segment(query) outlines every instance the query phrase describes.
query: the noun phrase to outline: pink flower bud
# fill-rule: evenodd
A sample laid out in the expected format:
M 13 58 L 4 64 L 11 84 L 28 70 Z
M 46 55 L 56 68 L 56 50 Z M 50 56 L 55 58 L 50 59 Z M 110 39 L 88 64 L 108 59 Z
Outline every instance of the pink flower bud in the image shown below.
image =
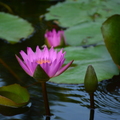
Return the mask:
M 62 45 L 65 44 L 66 40 L 65 39 L 64 32 L 65 31 L 61 30 L 57 32 L 54 28 L 52 31 L 46 31 L 45 36 L 46 42 L 49 47 L 54 46 L 52 47 L 57 47 Z

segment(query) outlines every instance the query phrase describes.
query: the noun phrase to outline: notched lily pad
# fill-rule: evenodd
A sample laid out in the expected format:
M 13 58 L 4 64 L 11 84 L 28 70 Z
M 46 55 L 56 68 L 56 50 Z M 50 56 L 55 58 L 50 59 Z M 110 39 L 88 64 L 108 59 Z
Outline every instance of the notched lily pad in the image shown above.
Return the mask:
M 28 92 L 27 89 L 26 90 L 23 86 L 22 88 L 19 84 L 13 84 L 11 85 L 0 87 L 0 105 L 10 107 L 21 107 L 25 105 L 29 102 L 29 97 L 30 97 Z
M 23 19 L 17 16 L 6 13 L 0 12 L 0 38 L 4 39 L 11 43 L 15 43 L 19 41 L 19 40 L 23 38 L 27 38 L 29 36 L 33 33 L 34 29 L 30 23 Z

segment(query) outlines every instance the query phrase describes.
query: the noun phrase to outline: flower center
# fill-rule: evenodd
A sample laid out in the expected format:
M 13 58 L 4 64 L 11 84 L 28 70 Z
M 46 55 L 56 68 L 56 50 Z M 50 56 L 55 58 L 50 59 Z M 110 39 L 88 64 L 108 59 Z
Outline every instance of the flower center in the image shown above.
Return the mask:
M 38 60 L 37 63 L 40 64 L 46 63 L 50 63 L 50 60 Z

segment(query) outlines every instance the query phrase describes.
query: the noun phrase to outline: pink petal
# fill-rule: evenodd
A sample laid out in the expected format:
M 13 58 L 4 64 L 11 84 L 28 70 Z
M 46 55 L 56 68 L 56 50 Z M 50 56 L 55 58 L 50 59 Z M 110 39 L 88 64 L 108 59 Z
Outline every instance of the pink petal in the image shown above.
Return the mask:
M 30 62 L 32 61 L 27 60 L 25 63 L 29 70 L 32 74 L 33 75 L 35 70 L 37 66 L 38 65 L 36 61 Z
M 28 58 L 28 55 L 23 51 L 21 49 L 20 54 L 22 57 L 25 62 Z
M 41 60 L 42 59 L 44 58 L 45 59 L 49 58 L 49 51 L 47 47 L 48 46 L 45 46 L 42 52 Z
M 53 49 L 55 48 L 51 47 L 51 49 L 49 51 L 49 56 L 51 61 L 54 61 L 57 57 L 58 52 L 57 54 L 56 50 Z
M 60 60 L 61 66 L 63 65 L 65 60 L 67 59 L 64 58 Z
M 36 48 L 36 52 L 35 52 L 37 59 L 40 59 L 42 55 L 42 52 L 40 48 L 39 47 L 38 45 Z
M 51 36 L 55 36 L 56 37 L 57 36 L 57 32 L 54 28 L 51 32 Z
M 55 77 L 61 74 L 70 67 L 70 66 L 73 62 L 75 60 L 73 60 L 59 70 L 58 71 L 54 76 Z
M 50 67 L 48 73 L 50 77 L 53 77 L 57 72 L 60 68 L 61 66 L 61 62 L 56 60 L 56 61 L 53 62 Z
M 28 58 L 31 62 L 35 59 L 36 59 L 35 53 L 33 51 L 30 47 L 27 47 L 27 52 Z
M 44 70 L 49 77 L 49 70 L 50 66 L 49 63 L 44 63 L 40 65 Z
M 26 73 L 31 76 L 34 74 L 32 73 L 31 73 L 29 69 L 23 61 L 16 55 L 15 55 L 19 63 Z
M 65 51 L 63 54 L 63 49 L 62 49 L 57 53 L 57 57 L 56 58 L 61 61 L 63 58 L 64 60 L 64 57 L 66 53 Z
M 27 54 L 30 55 L 34 53 L 32 49 L 29 47 L 27 47 Z

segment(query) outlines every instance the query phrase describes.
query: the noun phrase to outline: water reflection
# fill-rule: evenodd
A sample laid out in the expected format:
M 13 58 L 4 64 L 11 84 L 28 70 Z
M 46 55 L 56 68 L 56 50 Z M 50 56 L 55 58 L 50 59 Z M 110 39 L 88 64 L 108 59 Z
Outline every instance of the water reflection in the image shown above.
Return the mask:
M 50 118 L 43 115 L 45 114 L 44 103 L 43 99 L 42 94 L 41 84 L 35 83 L 35 80 L 34 80 L 26 75 L 27 74 L 22 74 L 23 79 L 24 83 L 23 86 L 26 86 L 29 91 L 30 92 L 32 105 L 29 111 L 27 111 L 19 115 L 15 115 L 10 117 L 0 114 L 0 120 L 11 120 L 15 119 L 28 120 L 74 120 L 113 120 L 119 120 L 120 114 L 120 83 L 119 78 L 120 76 L 114 77 L 114 78 L 110 80 L 106 80 L 99 83 L 98 89 L 94 94 L 94 103 L 95 109 L 90 109 L 90 99 L 89 94 L 85 92 L 84 86 L 83 84 L 79 85 L 68 85 L 62 84 L 60 85 L 52 83 L 47 82 L 47 88 L 49 101 L 51 113 L 54 115 L 50 117 Z M 0 79 L 1 85 L 4 85 L 13 83 L 14 81 L 13 77 L 11 77 L 6 73 L 9 76 L 3 78 L 2 75 Z
M 50 117 L 52 120 L 56 119 L 61 120 L 68 120 L 69 118 L 78 120 L 80 116 L 84 114 L 87 120 L 89 117 L 89 112 L 88 112 L 86 117 L 86 110 L 89 111 L 89 108 L 88 110 L 86 109 L 81 111 L 80 105 L 82 102 L 81 100 L 80 102 L 80 97 L 82 97 L 85 95 L 80 95 L 80 92 L 79 87 L 81 86 L 75 86 L 63 85 L 47 84 L 47 88 L 49 101 L 51 113 L 54 115 Z M 33 105 L 31 111 L 26 114 L 27 119 L 31 119 L 31 120 L 36 118 L 37 120 L 39 115 L 39 120 L 41 117 L 41 120 L 43 119 L 45 120 L 45 116 L 44 118 L 43 116 L 45 112 L 42 96 L 40 84 L 35 85 L 37 86 L 31 86 L 31 88 L 29 88 L 31 95 L 31 100 L 33 103 Z M 83 87 L 82 87 L 83 89 L 85 88 Z M 24 117 L 23 119 L 25 119 Z
M 26 112 L 30 109 L 31 103 L 30 103 L 27 105 L 22 107 L 16 108 L 17 107 L 12 107 L 0 105 L 0 113 L 5 116 L 13 116 L 19 114 L 25 113 Z
M 49 101 L 51 113 L 54 115 L 50 117 L 48 117 L 44 116 L 45 112 L 43 99 L 42 94 L 41 84 L 37 83 L 36 83 L 27 87 L 29 91 L 30 92 L 32 105 L 29 111 L 24 112 L 23 114 L 17 115 L 10 117 L 0 115 L 0 119 L 3 120 L 11 119 L 32 120 L 75 120 L 102 120 L 115 120 L 113 119 L 119 120 L 120 112 L 120 91 L 119 86 L 120 84 L 119 79 L 115 78 L 114 78 L 110 80 L 106 80 L 99 83 L 98 89 L 94 94 L 94 103 L 95 109 L 90 109 L 90 98 L 89 94 L 85 92 L 84 86 L 83 84 L 79 85 L 60 85 L 51 83 L 47 83 L 47 88 Z M 25 84 L 27 85 L 29 83 L 24 83 L 25 86 Z

